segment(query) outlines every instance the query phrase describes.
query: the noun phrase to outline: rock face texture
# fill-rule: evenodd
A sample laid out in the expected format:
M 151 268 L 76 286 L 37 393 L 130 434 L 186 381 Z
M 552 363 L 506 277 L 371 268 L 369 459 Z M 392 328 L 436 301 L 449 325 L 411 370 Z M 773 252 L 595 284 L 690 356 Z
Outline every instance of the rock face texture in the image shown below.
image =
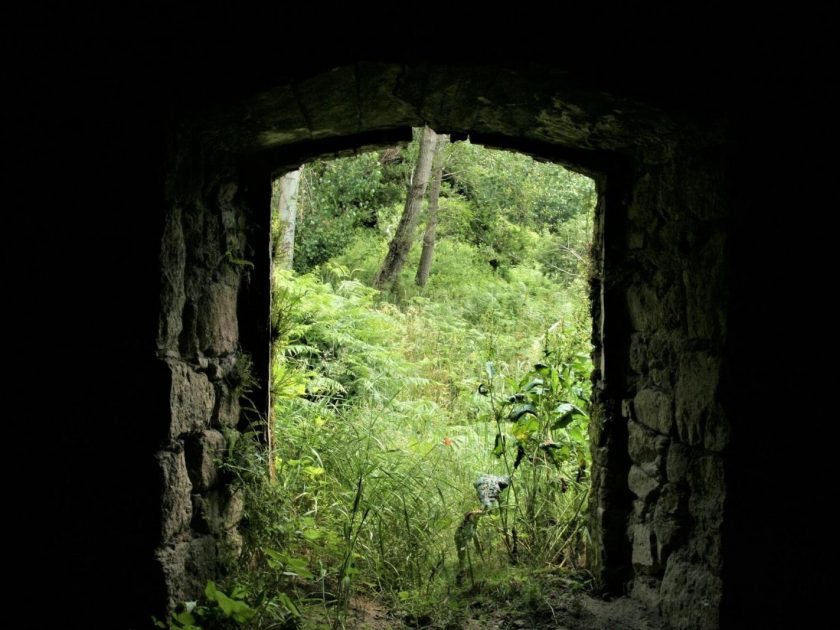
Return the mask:
M 471 25 L 468 55 L 445 49 L 428 55 L 386 44 L 379 24 L 367 35 L 345 25 L 331 32 L 319 21 L 278 43 L 274 22 L 264 38 L 225 19 L 211 29 L 205 15 L 172 15 L 173 30 L 156 39 L 143 19 L 110 28 L 102 17 L 38 24 L 18 52 L 36 62 L 52 51 L 56 61 L 25 77 L 16 96 L 25 137 L 13 147 L 16 162 L 38 166 L 33 177 L 13 182 L 25 200 L 9 213 L 10 272 L 17 310 L 39 325 L 12 357 L 32 357 L 32 368 L 16 370 L 38 389 L 26 395 L 28 443 L 49 442 L 49 520 L 64 568 L 62 615 L 96 591 L 98 617 L 126 619 L 125 627 L 141 627 L 175 601 L 193 597 L 238 549 L 242 502 L 220 464 L 235 433 L 253 425 L 240 400 L 242 367 L 250 361 L 255 386 L 247 397 L 263 412 L 268 409 L 270 180 L 312 158 L 407 142 L 411 127 L 426 123 L 441 133 L 562 163 L 595 177 L 599 191 L 593 284 L 596 402 L 591 431 L 594 461 L 590 507 L 593 569 L 605 593 L 627 594 L 657 609 L 674 628 L 809 626 L 785 604 L 808 601 L 825 553 L 815 512 L 831 495 L 814 492 L 810 463 L 836 460 L 815 452 L 830 442 L 821 438 L 798 464 L 786 467 L 792 426 L 832 417 L 817 408 L 832 388 L 811 386 L 819 341 L 811 302 L 824 295 L 828 253 L 807 214 L 833 207 L 818 183 L 834 181 L 824 154 L 823 86 L 829 85 L 818 64 L 801 61 L 805 48 L 792 46 L 784 55 L 750 37 L 753 25 L 738 32 L 738 47 L 753 51 L 745 60 L 710 34 L 692 48 L 685 29 L 657 30 L 655 39 L 632 27 L 586 29 L 586 43 L 566 24 L 562 33 L 529 28 L 499 37 Z M 793 397 L 816 401 L 806 414 L 785 402 Z M 779 291 L 803 286 L 793 306 Z M 73 42 L 90 41 L 90 52 L 74 54 Z M 50 347 L 34 353 L 30 344 L 43 336 Z M 814 35 L 808 45 L 834 40 Z
M 243 502 L 223 469 L 223 461 L 239 429 L 258 419 L 241 414 L 240 397 L 245 395 L 265 409 L 268 347 L 268 243 L 266 206 L 270 193 L 267 176 L 256 182 L 226 163 L 202 164 L 203 177 L 186 168 L 173 170 L 169 192 L 170 203 L 160 241 L 161 294 L 156 353 L 168 395 L 161 411 L 169 420 L 155 457 L 159 465 L 162 519 L 159 543 L 155 554 L 165 586 L 168 607 L 200 594 L 208 579 L 216 577 L 242 546 L 238 528 Z M 191 168 L 207 157 L 196 153 L 183 157 Z M 247 317 L 247 331 L 243 331 L 240 317 Z M 254 339 L 250 351 L 243 344 Z M 246 388 L 245 379 L 256 382 Z
M 603 260 L 600 348 L 601 370 L 596 380 L 602 408 L 591 434 L 595 458 L 593 520 L 604 536 L 605 552 L 618 556 L 601 558 L 605 580 L 629 580 L 631 595 L 659 609 L 674 628 L 716 628 L 720 620 L 723 558 L 721 548 L 727 483 L 724 462 L 731 426 L 722 398 L 727 328 L 726 302 L 722 301 L 727 283 L 727 203 L 716 191 L 726 187 L 720 151 L 704 150 L 701 156 L 677 150 L 669 160 L 637 163 L 625 194 L 626 204 L 618 210 L 607 206 L 601 219 Z M 610 234 L 610 212 L 618 211 L 622 234 Z

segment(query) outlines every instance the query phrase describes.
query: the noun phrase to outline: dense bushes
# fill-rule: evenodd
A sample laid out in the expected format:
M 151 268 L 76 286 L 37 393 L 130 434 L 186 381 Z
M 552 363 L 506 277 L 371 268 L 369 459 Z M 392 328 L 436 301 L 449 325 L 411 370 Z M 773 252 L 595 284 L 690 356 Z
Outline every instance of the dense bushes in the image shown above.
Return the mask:
M 579 568 L 587 537 L 582 515 L 588 494 L 589 321 L 585 275 L 594 192 L 588 180 L 520 156 L 461 143 L 450 146 L 434 263 L 428 284 L 422 290 L 413 281 L 420 248 L 415 246 L 397 284 L 386 296 L 370 287 L 400 214 L 415 147 L 402 151 L 402 161 L 374 153 L 305 166 L 293 271 L 276 271 L 273 292 L 274 363 L 272 376 L 274 452 L 269 454 L 246 437 L 238 441 L 227 464 L 246 500 L 245 543 L 242 562 L 226 587 L 254 607 L 249 624 L 297 626 L 343 625 L 351 597 L 359 594 L 385 603 L 390 610 L 444 624 L 464 614 L 460 606 L 446 606 L 462 593 L 496 592 L 507 574 L 535 585 L 521 590 L 535 606 L 544 569 Z M 481 474 L 510 479 L 490 510 L 481 511 L 474 483 Z

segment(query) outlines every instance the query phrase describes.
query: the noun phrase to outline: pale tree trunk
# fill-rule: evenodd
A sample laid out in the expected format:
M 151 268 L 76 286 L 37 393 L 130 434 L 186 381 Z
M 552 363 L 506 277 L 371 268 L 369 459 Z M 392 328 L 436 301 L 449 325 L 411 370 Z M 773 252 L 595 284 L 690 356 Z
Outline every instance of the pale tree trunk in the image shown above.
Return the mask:
M 412 245 L 422 205 L 431 172 L 432 157 L 436 134 L 427 125 L 423 130 L 418 159 L 408 192 L 405 206 L 401 219 L 394 235 L 389 245 L 389 250 L 374 280 L 374 286 L 380 288 L 392 284 L 399 274 L 405 262 Z
M 423 288 L 427 283 L 432 263 L 436 237 L 437 217 L 438 206 L 444 163 L 444 149 L 449 136 L 439 135 L 436 143 L 432 167 L 432 180 L 429 188 L 427 216 L 427 222 L 423 240 L 423 246 L 421 256 L 414 282 Z
M 291 269 L 293 264 L 295 234 L 297 211 L 297 197 L 302 167 L 281 177 L 279 181 L 278 199 L 278 212 L 280 225 L 278 246 L 274 263 L 280 268 Z
M 279 225 L 276 235 L 279 242 L 275 250 L 271 272 L 273 276 L 274 269 L 292 269 L 297 212 L 297 197 L 302 167 L 272 182 L 271 211 L 277 213 Z M 268 419 L 266 427 L 266 436 L 268 455 L 268 473 L 271 480 L 276 479 L 276 473 L 274 459 L 274 429 L 273 402 L 269 386 Z M 274 367 L 274 350 L 273 343 L 270 352 L 270 365 Z M 271 284 L 273 290 L 273 277 Z

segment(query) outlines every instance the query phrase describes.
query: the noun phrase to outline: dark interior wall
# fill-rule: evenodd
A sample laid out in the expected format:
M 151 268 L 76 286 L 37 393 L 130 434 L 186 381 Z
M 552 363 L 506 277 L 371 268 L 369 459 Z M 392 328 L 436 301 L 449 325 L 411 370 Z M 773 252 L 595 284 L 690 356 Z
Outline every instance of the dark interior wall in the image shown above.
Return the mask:
M 837 444 L 831 427 L 836 339 L 832 307 L 826 305 L 834 284 L 834 233 L 821 229 L 824 208 L 833 207 L 833 190 L 821 183 L 833 180 L 834 160 L 825 158 L 825 150 L 838 135 L 824 112 L 826 83 L 819 64 L 801 67 L 776 85 L 785 93 L 769 99 L 759 115 L 743 114 L 734 125 L 737 140 L 733 144 L 733 218 L 730 231 L 733 282 L 730 291 L 726 402 L 738 424 L 732 435 L 731 454 L 726 463 L 729 486 L 726 499 L 727 524 L 724 539 L 726 594 L 724 609 L 733 627 L 754 627 L 758 619 L 772 625 L 819 627 L 830 608 L 838 571 L 831 560 L 837 528 L 822 513 L 822 506 L 833 505 Z M 803 384 L 808 401 L 798 406 L 797 384 Z M 776 126 L 776 121 L 796 119 L 797 124 Z
M 164 431 L 158 435 L 155 457 L 160 476 L 158 491 L 162 508 L 160 532 L 155 553 L 170 608 L 199 594 L 207 580 L 219 577 L 228 561 L 240 554 L 242 540 L 237 528 L 245 507 L 242 500 L 219 465 L 240 432 L 258 418 L 249 416 L 239 405 L 244 395 L 265 414 L 267 397 L 269 329 L 269 173 L 235 166 L 220 157 L 194 149 L 186 138 L 188 148 L 180 148 L 167 192 L 168 207 L 160 240 L 160 306 L 156 350 L 164 400 L 156 415 L 164 419 Z
M 725 363 L 726 315 L 728 272 L 727 224 L 729 219 L 726 166 L 721 147 L 680 151 L 664 163 L 637 162 L 623 220 L 610 238 L 610 214 L 605 217 L 606 247 L 615 249 L 605 263 L 606 382 L 611 395 L 609 420 L 619 426 L 623 442 L 620 454 L 630 459 L 624 480 L 633 498 L 626 529 L 633 578 L 630 593 L 658 609 L 674 628 L 718 628 L 723 585 L 721 574 L 724 559 L 721 547 L 727 481 L 723 470 L 732 422 L 723 406 L 719 384 Z
M 614 314 L 615 336 L 605 335 L 604 348 L 614 341 L 620 379 L 611 380 L 607 363 L 604 417 L 622 426 L 612 483 L 629 512 L 606 510 L 617 521 L 607 528 L 614 543 L 616 584 L 634 578 L 631 592 L 645 599 L 670 577 L 656 534 L 658 501 L 639 507 L 649 496 L 669 497 L 668 455 L 662 479 L 645 464 L 661 465 L 660 441 L 638 412 L 656 404 L 655 386 L 675 396 L 668 448 L 686 446 L 704 462 L 695 477 L 702 486 L 711 467 L 709 499 L 721 499 L 715 483 L 726 480 L 722 523 L 707 523 L 696 515 L 721 514 L 717 505 L 675 504 L 688 515 L 668 556 L 711 571 L 722 587 L 672 580 L 678 596 L 694 586 L 721 598 L 722 623 L 731 627 L 761 626 L 761 622 L 808 618 L 823 564 L 816 506 L 830 502 L 815 473 L 828 440 L 812 442 L 804 463 L 782 463 L 791 449 L 787 431 L 805 421 L 820 431 L 827 393 L 811 386 L 821 342 L 813 331 L 812 307 L 820 306 L 825 232 L 815 234 L 805 216 L 828 207 L 827 190 L 807 183 L 831 181 L 828 162 L 819 158 L 830 124 L 824 114 L 826 76 L 818 62 L 826 39 L 813 30 L 804 48 L 799 41 L 758 40 L 743 57 L 719 41 L 716 50 L 676 28 L 667 43 L 620 29 L 602 34 L 603 53 L 573 37 L 587 56 L 573 55 L 545 31 L 535 30 L 503 41 L 521 51 L 517 57 L 478 29 L 461 50 L 440 47 L 428 60 L 521 64 L 531 54 L 557 73 L 550 81 L 539 71 L 524 74 L 547 84 L 560 77 L 568 99 L 584 99 L 555 119 L 555 139 L 527 135 L 534 125 L 517 115 L 493 120 L 490 109 L 467 123 L 428 102 L 416 107 L 416 118 L 393 119 L 377 132 L 425 118 L 445 131 L 462 131 L 607 173 L 606 194 L 619 194 L 612 222 L 628 240 L 605 250 L 604 303 Z M 122 22 L 76 14 L 21 22 L 13 78 L 20 79 L 10 156 L 17 167 L 10 186 L 17 205 L 6 225 L 11 242 L 4 253 L 21 334 L 12 334 L 24 400 L 29 401 L 23 443 L 39 445 L 36 468 L 39 491 L 24 488 L 41 510 L 26 511 L 49 530 L 23 548 L 33 600 L 53 602 L 36 621 L 86 615 L 93 626 L 140 627 L 168 598 L 155 550 L 161 548 L 161 519 L 174 511 L 161 502 L 161 453 L 172 453 L 172 470 L 184 489 L 195 482 L 171 442 L 173 381 L 211 380 L 198 352 L 178 333 L 177 356 L 160 355 L 161 251 L 177 205 L 183 219 L 198 206 L 181 202 L 190 193 L 221 221 L 224 181 L 235 182 L 233 212 L 250 216 L 269 192 L 253 180 L 309 151 L 314 155 L 339 147 L 312 148 L 310 139 L 293 151 L 267 146 L 258 160 L 217 160 L 201 186 L 175 184 L 171 175 L 184 172 L 183 124 L 210 112 L 237 112 L 253 95 L 345 61 L 365 59 L 424 61 L 422 53 L 394 51 L 371 31 L 322 28 L 319 54 L 278 71 L 276 47 L 251 29 L 208 29 L 182 19 L 161 35 L 162 16 Z M 720 358 L 714 409 L 683 409 L 707 419 L 726 418 L 732 430 L 721 456 L 705 434 L 680 432 L 678 402 L 681 374 L 698 374 Z M 606 114 L 600 94 L 644 103 L 657 112 L 637 128 L 588 126 L 585 135 L 573 131 Z M 655 140 L 685 124 L 701 133 L 694 150 L 673 154 Z M 793 390 L 812 390 L 810 410 L 793 414 L 779 400 L 779 389 Z M 207 154 L 248 154 L 220 137 L 203 139 Z M 175 550 L 199 523 L 170 520 Z M 237 326 L 263 299 L 244 291 L 236 315 Z M 800 287 L 799 308 L 780 308 L 779 289 Z M 658 484 L 646 495 L 637 470 L 629 481 L 633 465 Z M 604 156 L 615 152 L 631 158 L 631 167 L 616 166 Z M 661 305 L 663 321 L 647 322 L 650 303 Z M 291 47 L 311 51 L 310 38 L 300 33 Z M 377 143 L 377 137 L 346 138 L 346 146 Z M 716 268 L 721 250 L 727 262 L 722 288 Z M 725 142 L 704 137 L 723 122 Z M 259 221 L 245 240 L 259 250 Z M 722 203 L 707 200 L 710 185 L 726 196 Z M 227 269 L 211 281 L 224 286 L 235 269 Z M 689 346 L 659 342 L 676 332 Z M 682 292 L 679 310 L 669 307 L 671 291 Z M 714 327 L 723 308 L 723 346 Z M 636 451 L 629 448 L 632 434 L 646 436 Z M 720 526 L 723 535 L 705 543 L 703 536 Z M 88 601 L 95 612 L 70 613 Z M 403 80 L 399 99 L 413 102 Z M 726 219 L 709 214 L 712 208 L 726 208 Z M 633 368 L 640 355 L 645 355 L 645 369 Z M 676 596 L 672 614 L 685 611 Z M 440 84 L 431 94 L 451 94 Z M 215 397 L 224 380 L 211 383 Z M 686 171 L 692 188 L 682 191 Z

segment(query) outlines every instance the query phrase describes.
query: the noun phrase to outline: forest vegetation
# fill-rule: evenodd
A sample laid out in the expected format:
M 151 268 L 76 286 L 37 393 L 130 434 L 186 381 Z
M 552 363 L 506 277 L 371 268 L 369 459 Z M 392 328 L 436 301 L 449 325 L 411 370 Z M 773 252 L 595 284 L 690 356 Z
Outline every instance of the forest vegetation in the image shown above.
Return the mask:
M 505 606 L 546 612 L 546 593 L 553 589 L 585 589 L 590 455 L 587 438 L 590 391 L 589 253 L 596 196 L 592 180 L 563 168 L 514 153 L 488 149 L 419 129 L 412 144 L 307 165 L 275 183 L 272 325 L 273 329 L 271 449 L 266 449 L 260 425 L 233 443 L 225 467 L 245 502 L 244 545 L 221 584 L 208 583 L 203 599 L 183 607 L 167 623 L 172 628 L 256 627 L 260 628 L 453 627 Z M 378 625 L 358 611 L 365 608 L 383 612 Z M 248 403 L 248 378 L 243 378 L 242 401 Z

